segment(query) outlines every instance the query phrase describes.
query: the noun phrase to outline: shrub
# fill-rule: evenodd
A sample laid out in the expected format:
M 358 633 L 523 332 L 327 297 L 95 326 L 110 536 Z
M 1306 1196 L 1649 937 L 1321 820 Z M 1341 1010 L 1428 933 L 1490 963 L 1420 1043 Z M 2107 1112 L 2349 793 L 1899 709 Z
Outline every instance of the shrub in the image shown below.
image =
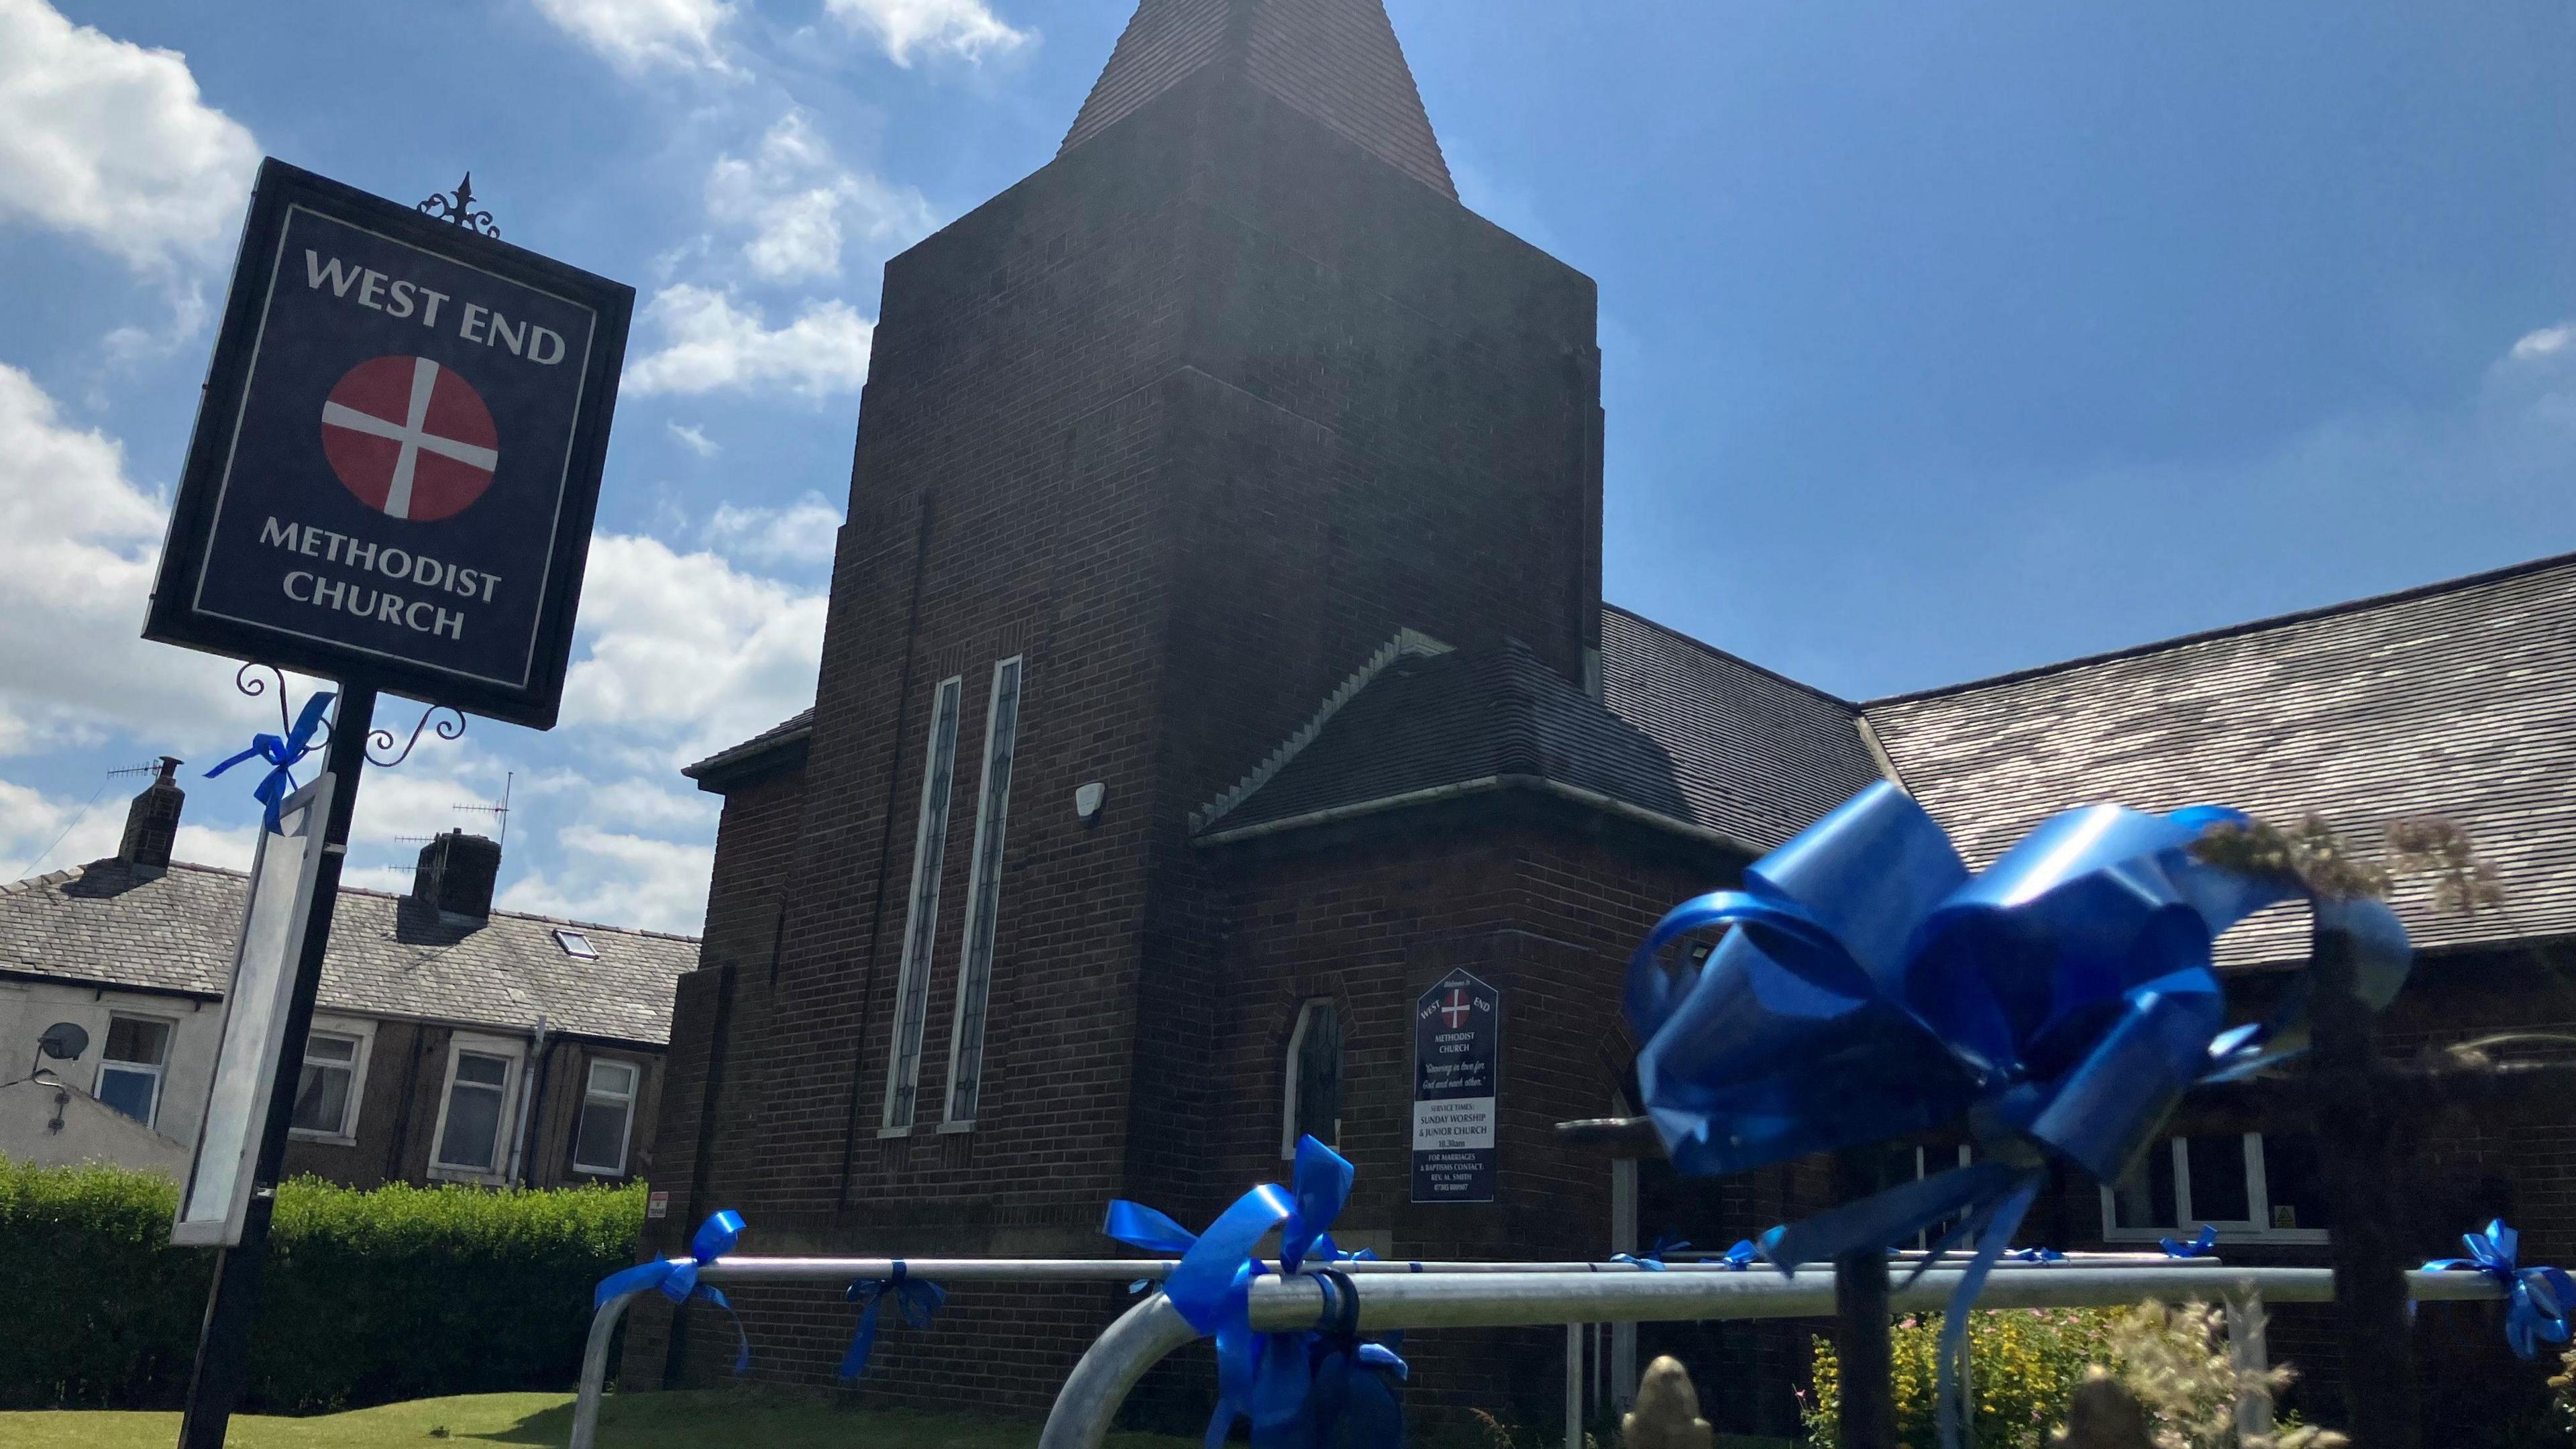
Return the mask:
M 596 1280 L 630 1263 L 645 1204 L 643 1184 L 528 1192 L 396 1185 L 363 1192 L 302 1178 L 280 1185 L 243 1408 L 267 1412 L 311 1412 L 444 1394 L 569 1387 L 576 1380 Z M 215 1254 L 168 1245 L 177 1189 L 165 1177 L 111 1167 L 41 1168 L 0 1161 L 0 1238 L 22 1267 L 21 1312 L 0 1317 L 0 1408 L 173 1407 L 183 1397 Z
M 2177 1309 L 2151 1302 L 2124 1309 L 1987 1310 L 1971 1314 L 1969 1330 L 1975 1442 L 1990 1449 L 2044 1449 L 2091 1365 L 2108 1366 L 2149 1411 L 2159 1449 L 2225 1449 L 2236 1444 L 2232 1409 L 2241 1387 L 2274 1394 L 2290 1377 L 2287 1368 L 2270 1369 L 2256 1384 L 2246 1384 L 2219 1343 L 2224 1312 L 2194 1304 Z M 1936 1442 L 1935 1368 L 1941 1316 L 1902 1318 L 1892 1334 L 1893 1385 L 1899 1442 L 1911 1449 L 1932 1449 Z M 1818 1337 L 1813 1348 L 1813 1390 L 1800 1395 L 1802 1416 L 1813 1449 L 1839 1449 L 1839 1373 L 1831 1340 Z M 2246 1444 L 2240 1449 L 2329 1449 L 2341 1439 L 2311 1428 L 2290 1425 L 2265 1446 Z

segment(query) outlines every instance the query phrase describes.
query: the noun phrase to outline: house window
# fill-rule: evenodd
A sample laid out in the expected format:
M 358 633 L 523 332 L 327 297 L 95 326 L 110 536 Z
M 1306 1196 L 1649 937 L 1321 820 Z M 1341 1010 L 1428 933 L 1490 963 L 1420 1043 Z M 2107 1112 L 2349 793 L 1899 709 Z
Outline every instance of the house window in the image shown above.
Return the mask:
M 1015 753 L 1023 661 L 1017 656 L 996 664 L 987 719 L 987 734 L 971 871 L 967 931 L 961 958 L 959 990 L 952 1030 L 949 1091 L 943 1115 L 948 1123 L 962 1128 L 974 1122 L 980 1102 L 980 1084 L 1008 802 Z
M 1972 1147 L 1967 1142 L 1953 1145 L 1936 1145 L 1891 1146 L 1883 1149 L 1878 1178 L 1882 1187 L 1894 1187 L 1969 1165 L 1974 1161 Z M 1910 1246 L 1918 1250 L 1927 1250 L 1947 1233 L 1956 1219 L 1944 1219 L 1915 1234 Z
M 173 1027 L 168 1020 L 114 1014 L 111 1018 L 94 1094 L 101 1101 L 149 1127 L 155 1123 Z
M 291 1129 L 298 1135 L 344 1141 L 354 1140 L 368 1040 L 363 1034 L 314 1028 L 308 1036 L 291 1118 Z
M 559 947 L 567 956 L 582 960 L 598 960 L 598 953 L 584 932 L 570 929 L 554 929 L 552 935 Z
M 452 1047 L 432 1163 L 433 1170 L 489 1177 L 500 1172 L 510 1115 L 510 1090 L 518 1060 L 516 1051 L 502 1044 L 461 1037 Z
M 1316 999 L 1303 1004 L 1290 1038 L 1284 1075 L 1285 1093 L 1281 1158 L 1293 1159 L 1298 1141 L 1309 1134 L 1328 1146 L 1338 1145 L 1343 1103 L 1343 1036 L 1336 1006 L 1330 999 Z
M 2176 1137 L 2150 1147 L 2139 1166 L 2118 1184 L 2102 1189 L 2105 1239 L 2150 1240 L 2211 1225 L 2225 1238 L 2323 1242 L 2330 1224 L 2323 1199 L 2313 1139 L 2302 1135 L 2274 1136 L 2252 1132 Z
M 962 697 L 962 676 L 952 676 L 938 686 L 925 761 L 910 897 L 899 976 L 882 1132 L 888 1136 L 909 1132 L 915 1120 L 919 1065 L 927 1008 L 927 998 Z
M 615 1176 L 624 1173 L 639 1072 L 635 1064 L 612 1061 L 594 1061 L 589 1065 L 585 1095 L 573 1149 L 572 1165 L 577 1172 Z

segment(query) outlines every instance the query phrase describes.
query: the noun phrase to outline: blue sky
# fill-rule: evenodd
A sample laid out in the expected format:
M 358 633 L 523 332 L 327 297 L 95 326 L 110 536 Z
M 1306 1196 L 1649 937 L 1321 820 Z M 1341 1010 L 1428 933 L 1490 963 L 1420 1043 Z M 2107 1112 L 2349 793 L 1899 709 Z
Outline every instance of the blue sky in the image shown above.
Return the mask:
M 2559 4 L 2410 7 L 1755 5 L 1699 0 L 1392 0 L 1390 9 L 1467 203 L 1599 280 L 1608 414 L 1606 592 L 1611 599 L 1843 695 L 1874 697 L 2406 586 L 2576 548 L 2576 106 L 2562 74 L 2576 22 Z M 409 202 L 469 168 L 508 237 L 636 285 L 640 302 L 563 726 L 547 737 L 485 721 L 368 782 L 353 867 L 372 884 L 400 880 L 411 845 L 516 778 L 505 902 L 557 914 L 695 930 L 715 811 L 674 769 L 807 703 L 882 259 L 1046 162 L 1127 17 L 1125 0 L 465 0 L 416 5 L 0 2 L 0 878 L 106 852 L 135 781 L 103 774 L 165 751 L 209 762 L 261 724 L 222 664 L 133 640 L 248 184 L 263 152 Z M 229 864 L 247 857 L 248 781 L 192 781 L 186 855 Z

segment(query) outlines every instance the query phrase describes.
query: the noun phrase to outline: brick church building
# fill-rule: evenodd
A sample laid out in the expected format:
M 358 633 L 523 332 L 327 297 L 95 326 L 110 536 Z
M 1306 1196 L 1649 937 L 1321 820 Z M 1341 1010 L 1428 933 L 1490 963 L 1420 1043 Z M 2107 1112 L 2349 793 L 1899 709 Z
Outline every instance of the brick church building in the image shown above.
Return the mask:
M 1249 1185 L 1280 1177 L 1300 1131 L 1333 1140 L 1359 1169 L 1340 1239 L 1400 1258 L 1596 1258 L 1671 1229 L 1721 1245 L 1822 1202 L 1820 1165 L 1693 1185 L 1558 1140 L 1556 1122 L 1614 1112 L 1631 1047 L 1616 1008 L 1625 955 L 1651 922 L 1883 776 L 1915 792 L 1979 864 L 2049 812 L 2104 797 L 2151 809 L 2206 799 L 2357 824 L 2436 808 L 2469 826 L 2503 872 L 2511 917 L 2437 918 L 2423 899 L 2397 901 L 2429 954 L 2393 1034 L 2410 1050 L 2576 1013 L 2563 981 L 2576 920 L 2576 558 L 1872 705 L 1836 699 L 1603 602 L 1600 368 L 1593 281 L 1463 208 L 1380 0 L 1143 0 L 1052 162 L 889 263 L 813 709 L 688 771 L 725 801 L 700 968 L 679 982 L 653 1177 L 670 1200 L 646 1247 L 673 1252 L 707 1211 L 740 1209 L 757 1253 L 1101 1256 L 1103 1204 L 1129 1196 L 1198 1226 Z M 2154 1170 L 2115 1195 L 2070 1182 L 2036 1230 L 2067 1248 L 2222 1222 L 2234 1261 L 2321 1262 L 2324 1228 L 2295 1130 L 2188 1118 Z M 1081 1349 L 1131 1299 L 1110 1287 L 956 1291 L 934 1334 L 888 1333 L 866 1391 L 880 1397 L 1039 1413 Z M 1501 1016 L 1491 1202 L 1413 1200 L 1414 1002 L 1461 968 L 1495 990 Z M 2448 1137 L 2431 1253 L 2475 1211 L 2512 1210 L 2533 1230 L 2527 1262 L 2576 1253 L 2576 1133 L 2556 1125 Z M 1418 1402 L 1561 1415 L 1561 1331 L 1424 1334 L 1408 1345 Z M 1803 1342 L 1793 1327 L 1646 1331 L 1704 1366 L 1764 1369 L 1709 1397 L 1721 1428 L 1783 1432 Z M 823 1384 L 853 1325 L 839 1293 L 755 1286 L 738 1293 L 762 1378 Z M 623 1378 L 630 1387 L 721 1378 L 732 1330 L 650 1305 L 632 1321 Z M 1139 1411 L 1184 1423 L 1212 1376 L 1186 1354 L 1146 1381 Z M 2240 970 L 2295 963 L 2305 938 L 2292 921 L 2230 948 Z M 1890 1172 L 1937 1171 L 1959 1148 L 1931 1141 L 1892 1153 Z

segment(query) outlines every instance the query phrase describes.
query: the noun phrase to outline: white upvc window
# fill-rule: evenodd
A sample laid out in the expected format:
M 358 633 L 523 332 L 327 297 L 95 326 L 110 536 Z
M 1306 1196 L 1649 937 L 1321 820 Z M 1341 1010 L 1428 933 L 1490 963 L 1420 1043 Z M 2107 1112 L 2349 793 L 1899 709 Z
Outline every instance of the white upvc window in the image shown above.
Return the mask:
M 432 1175 L 498 1182 L 511 1141 L 519 1072 L 523 1066 L 524 1044 L 507 1039 L 470 1036 L 459 1033 L 451 1041 L 430 1165 Z
M 93 1092 L 97 1099 L 148 1127 L 155 1125 L 175 1023 L 167 1019 L 118 1013 L 112 1015 Z
M 295 1138 L 348 1144 L 355 1141 L 373 1033 L 372 1023 L 316 1019 L 309 1033 L 291 1117 L 291 1132 Z
M 2216 1228 L 2222 1240 L 2323 1243 L 2329 1228 L 2313 1139 L 2308 1136 L 2229 1132 L 2167 1139 L 2148 1148 L 2139 1167 L 2117 1185 L 2100 1189 L 2105 1241 L 2152 1241 L 2165 1236 L 2192 1237 L 2203 1223 Z
M 1022 693 L 1023 657 L 1014 656 L 995 665 L 987 714 L 987 732 L 971 865 L 968 914 L 950 1042 L 948 1089 L 943 1111 L 943 1131 L 971 1128 L 979 1109 L 990 985 L 997 926 L 1005 833 Z
M 1337 1008 L 1330 998 L 1318 998 L 1303 1002 L 1290 1036 L 1283 1074 L 1283 1106 L 1280 1157 L 1292 1161 L 1298 1141 L 1309 1134 L 1328 1146 L 1338 1146 L 1343 1112 L 1343 1036 Z
M 917 1096 L 930 975 L 962 699 L 962 676 L 952 676 L 938 685 L 929 729 L 909 900 L 898 981 L 881 1135 L 901 1135 L 911 1130 L 917 1115 Z
M 603 1059 L 590 1062 L 572 1153 L 572 1168 L 579 1173 L 608 1176 L 624 1176 L 641 1069 L 635 1063 Z
M 1974 1159 L 1971 1144 L 1961 1143 L 1953 1145 L 1919 1145 L 1886 1147 L 1880 1173 L 1881 1185 L 1891 1187 L 1919 1180 L 1970 1165 Z M 1946 1232 L 1954 1220 L 1946 1219 L 1914 1234 L 1910 1244 L 1913 1249 L 1926 1250 Z

